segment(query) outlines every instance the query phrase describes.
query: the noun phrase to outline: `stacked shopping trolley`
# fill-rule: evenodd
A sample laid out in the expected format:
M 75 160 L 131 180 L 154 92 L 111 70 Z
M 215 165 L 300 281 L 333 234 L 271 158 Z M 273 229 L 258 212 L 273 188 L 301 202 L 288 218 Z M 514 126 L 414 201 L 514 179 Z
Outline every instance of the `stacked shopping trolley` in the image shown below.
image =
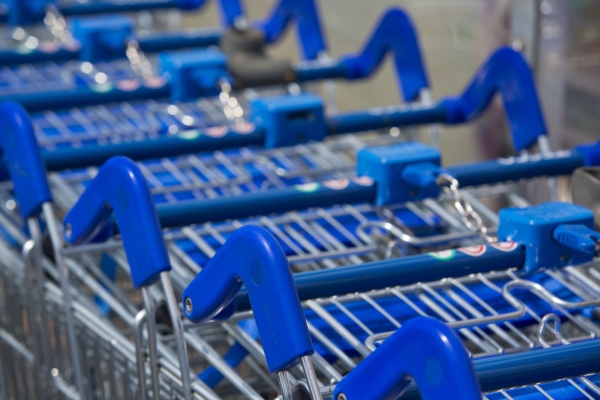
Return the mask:
M 160 9 L 198 9 L 205 2 L 167 0 L 60 2 L 30 0 L 4 2 L 0 80 L 0 144 L 2 151 L 0 194 L 0 399 L 238 399 L 353 399 L 600 398 L 599 342 L 600 271 L 597 266 L 596 220 L 600 143 L 559 151 L 551 150 L 531 71 L 519 52 L 502 47 L 491 54 L 461 93 L 433 101 L 414 25 L 403 9 L 386 10 L 360 52 L 338 58 L 329 57 L 313 1 L 281 0 L 265 21 L 247 21 L 239 1 L 220 0 L 224 26 L 181 33 L 163 28 Z M 497 93 L 502 100 L 516 156 L 448 167 L 442 162 L 437 126 L 469 123 L 483 113 Z M 404 104 L 342 113 L 335 112 L 334 81 L 370 77 L 387 54 L 392 56 Z M 295 63 L 268 57 L 266 47 L 277 40 L 291 23 L 295 23 L 303 61 Z M 573 202 L 558 202 L 557 177 L 571 177 Z M 532 192 L 547 186 L 547 202 L 530 204 Z

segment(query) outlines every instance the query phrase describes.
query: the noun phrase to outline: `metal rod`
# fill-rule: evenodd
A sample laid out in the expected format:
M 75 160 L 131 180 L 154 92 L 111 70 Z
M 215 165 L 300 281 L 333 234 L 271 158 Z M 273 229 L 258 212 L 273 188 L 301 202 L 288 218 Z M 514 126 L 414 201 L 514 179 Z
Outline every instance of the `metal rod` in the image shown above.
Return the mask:
M 146 400 L 147 398 L 146 376 L 145 369 L 145 360 L 143 342 L 143 327 L 146 320 L 146 310 L 142 310 L 134 317 L 133 324 L 133 329 L 136 358 L 136 363 L 138 379 L 138 389 L 139 393 L 138 395 L 140 400 Z
M 59 273 L 63 299 L 63 306 L 65 314 L 65 318 L 69 350 L 70 350 L 73 372 L 77 389 L 81 398 L 85 399 L 89 398 L 89 394 L 84 385 L 82 366 L 77 342 L 78 340 L 76 336 L 72 312 L 72 302 L 70 293 L 69 272 L 62 252 L 63 246 L 63 242 L 61 232 L 62 231 L 57 224 L 53 209 L 51 203 L 47 202 L 42 204 L 42 209 L 51 239 L 57 268 Z
M 142 287 L 142 292 L 144 307 L 146 311 L 147 333 L 149 359 L 151 372 L 152 385 L 153 399 L 160 399 L 160 393 L 158 375 L 157 338 L 156 322 L 155 305 L 148 287 Z
M 160 274 L 167 305 L 168 306 L 175 337 L 176 341 L 177 350 L 180 366 L 184 397 L 187 400 L 191 400 L 191 389 L 189 365 L 186 346 L 183 329 L 183 326 L 177 301 L 173 289 L 168 272 L 164 272 Z

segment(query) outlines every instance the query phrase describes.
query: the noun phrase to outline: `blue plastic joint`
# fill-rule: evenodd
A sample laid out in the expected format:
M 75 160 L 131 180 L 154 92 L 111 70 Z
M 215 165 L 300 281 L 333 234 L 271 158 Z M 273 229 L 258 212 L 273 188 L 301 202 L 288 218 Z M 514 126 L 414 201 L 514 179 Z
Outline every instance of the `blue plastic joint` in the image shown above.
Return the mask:
M 327 130 L 322 99 L 312 94 L 304 93 L 297 96 L 288 95 L 255 99 L 250 102 L 251 118 L 255 125 L 264 128 L 266 136 L 265 143 L 265 148 L 275 148 L 295 145 L 315 141 L 323 141 L 327 135 Z
M 70 21 L 70 28 L 74 38 L 81 43 L 80 58 L 83 61 L 94 62 L 105 61 L 117 58 L 121 58 L 125 56 L 125 45 L 127 38 L 131 36 L 134 24 L 133 20 L 127 17 L 119 15 L 107 15 L 102 16 L 83 18 L 75 18 Z
M 131 159 L 119 156 L 112 158 L 104 164 L 73 207 L 66 215 L 63 222 L 65 238 L 69 244 L 79 244 L 95 241 L 104 230 L 106 225 L 112 223 L 111 218 L 114 212 L 130 267 L 130 272 L 135 289 L 150 285 L 159 279 L 161 273 L 171 269 L 167 252 L 155 207 L 148 185 L 143 174 L 139 168 Z
M 226 317 L 224 309 L 230 316 L 235 310 L 235 296 L 244 283 L 247 289 L 270 372 L 274 373 L 291 368 L 299 362 L 301 357 L 311 355 L 314 351 L 313 347 L 287 258 L 278 241 L 266 229 L 256 226 L 244 226 L 233 233 L 224 244 L 183 292 L 184 316 L 196 323 L 210 320 L 219 314 L 220 319 Z
M 526 254 L 524 270 L 527 273 L 542 269 L 557 268 L 585 263 L 592 261 L 594 255 L 595 243 L 600 238 L 600 234 L 594 231 L 593 212 L 588 209 L 571 203 L 549 202 L 525 208 L 508 208 L 501 210 L 499 214 L 500 221 L 497 238 L 501 241 L 511 241 L 520 243 L 526 247 Z
M 388 52 L 393 54 L 397 79 L 401 87 L 404 101 L 412 101 L 417 99 L 421 90 L 428 87 L 427 75 L 421 54 L 415 29 L 407 13 L 399 8 L 391 8 L 386 12 L 368 41 L 359 55 L 350 55 L 343 57 L 343 64 L 346 70 L 346 79 L 360 79 L 371 75 L 381 65 L 384 58 Z
M 557 242 L 575 251 L 594 255 L 596 250 L 596 244 L 600 239 L 600 233 L 584 225 L 559 225 L 553 232 L 553 239 Z
M 575 148 L 575 151 L 579 153 L 584 159 L 585 166 L 600 166 L 600 141 L 593 144 L 580 145 Z
M 14 186 L 15 197 L 19 207 L 19 212 L 24 219 L 37 215 L 40 211 L 43 203 L 53 201 L 46 176 L 46 172 L 40 151 L 29 115 L 20 104 L 12 102 L 5 102 L 0 104 L 0 142 L 2 157 Z
M 293 20 L 297 23 L 298 38 L 304 54 L 304 59 L 316 59 L 320 52 L 327 49 L 321 27 L 318 10 L 314 0 L 279 0 L 268 19 L 260 25 L 264 32 L 266 42 L 271 43 L 276 42 L 282 35 L 289 23 Z
M 56 2 L 53 0 L 6 0 L 3 2 L 7 5 L 8 11 L 8 24 L 12 26 L 22 26 L 34 24 L 43 21 L 45 14 L 46 7 Z
M 357 159 L 357 176 L 370 176 L 377 184 L 376 205 L 382 205 L 393 204 L 424 199 L 439 196 L 439 189 L 435 183 L 435 178 L 441 171 L 440 165 L 441 161 L 440 152 L 434 148 L 419 142 L 406 142 L 390 146 L 369 148 L 359 151 Z
M 534 144 L 539 136 L 547 134 L 547 132 L 532 72 L 523 56 L 513 49 L 506 47 L 501 47 L 493 53 L 490 57 L 479 69 L 471 82 L 460 96 L 448 98 L 441 100 L 448 112 L 448 124 L 458 124 L 473 120 L 481 114 L 487 107 L 497 92 L 501 94 L 505 109 L 510 125 L 514 146 L 517 152 L 527 148 Z
M 170 80 L 171 92 L 171 101 L 189 101 L 194 100 L 200 97 L 217 95 L 220 91 L 218 84 L 219 80 L 224 79 L 232 81 L 227 71 L 227 57 L 222 53 L 218 51 L 210 49 L 198 49 L 178 52 L 166 52 L 159 55 L 160 72 Z
M 481 392 L 472 362 L 461 340 L 453 330 L 438 320 L 426 317 L 417 317 L 407 322 L 341 380 L 334 390 L 333 399 L 339 399 L 342 393 L 347 400 L 364 400 L 399 399 L 414 379 L 423 399 L 439 399 L 450 398 L 458 400 L 472 400 L 481 399 Z

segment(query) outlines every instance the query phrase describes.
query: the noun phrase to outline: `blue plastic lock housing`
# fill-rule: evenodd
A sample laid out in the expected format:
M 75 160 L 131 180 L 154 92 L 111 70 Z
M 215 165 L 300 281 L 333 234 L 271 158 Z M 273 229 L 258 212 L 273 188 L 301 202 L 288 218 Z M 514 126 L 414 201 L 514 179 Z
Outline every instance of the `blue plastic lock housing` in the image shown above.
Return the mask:
M 526 247 L 526 255 L 524 269 L 527 273 L 541 269 L 557 268 L 572 265 L 580 264 L 592 261 L 594 254 L 579 244 L 598 234 L 593 230 L 594 223 L 592 210 L 570 203 L 554 202 L 547 202 L 532 207 L 522 208 L 508 208 L 501 210 L 499 214 L 500 222 L 498 233 L 498 240 L 518 242 Z
M 251 118 L 255 125 L 263 127 L 265 132 L 265 148 L 273 148 L 291 146 L 312 141 L 323 141 L 328 133 L 326 124 L 322 99 L 312 94 L 304 93 L 297 96 L 290 95 L 255 99 L 250 102 Z
M 8 11 L 8 24 L 12 26 L 23 26 L 41 22 L 45 15 L 45 10 L 47 6 L 56 3 L 52 0 L 6 0 L 3 2 L 7 5 Z
M 224 79 L 231 80 L 227 71 L 227 57 L 222 53 L 218 51 L 210 49 L 199 49 L 191 51 L 167 52 L 159 54 L 159 64 L 161 74 L 170 80 L 171 92 L 171 101 L 190 101 L 201 97 L 217 95 L 220 91 L 218 84 L 219 80 Z
M 132 35 L 134 23 L 132 19 L 121 15 L 107 15 L 103 16 L 86 18 L 76 18 L 70 21 L 70 27 L 74 38 L 81 43 L 80 60 L 91 62 L 107 61 L 112 59 L 125 57 L 126 45 L 126 39 Z
M 357 176 L 367 176 L 373 179 L 377 184 L 377 190 L 376 205 L 385 205 L 420 200 L 425 198 L 438 197 L 439 189 L 435 183 L 435 177 L 440 171 L 441 155 L 437 149 L 419 142 L 406 142 L 390 146 L 380 147 L 373 147 L 361 150 L 358 154 L 357 161 Z

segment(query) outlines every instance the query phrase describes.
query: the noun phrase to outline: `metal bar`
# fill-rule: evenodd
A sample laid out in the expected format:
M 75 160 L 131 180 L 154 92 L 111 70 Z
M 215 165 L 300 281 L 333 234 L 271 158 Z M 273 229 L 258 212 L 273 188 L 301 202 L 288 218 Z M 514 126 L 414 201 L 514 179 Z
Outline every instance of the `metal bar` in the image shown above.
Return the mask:
M 363 185 L 348 181 L 347 187 L 343 189 L 333 189 L 317 183 L 261 192 L 197 201 L 184 201 L 173 204 L 157 204 L 157 210 L 162 227 L 176 227 L 207 222 L 248 217 L 254 215 L 267 215 L 273 213 L 279 213 L 300 208 L 322 207 L 345 203 L 373 202 L 375 198 L 375 185 Z
M 420 282 L 431 282 L 446 278 L 461 277 L 467 275 L 521 267 L 524 263 L 525 257 L 525 249 L 519 246 L 512 251 L 498 250 L 491 246 L 487 246 L 484 253 L 476 257 L 468 255 L 459 250 L 449 250 L 445 252 L 420 255 L 368 263 L 360 265 L 294 274 L 294 277 L 300 300 L 305 300 L 328 297 L 350 293 L 363 292 L 390 287 L 408 285 Z M 238 296 L 238 311 L 250 310 L 249 298 L 246 291 L 243 287 Z M 330 282 L 337 282 L 333 286 Z

